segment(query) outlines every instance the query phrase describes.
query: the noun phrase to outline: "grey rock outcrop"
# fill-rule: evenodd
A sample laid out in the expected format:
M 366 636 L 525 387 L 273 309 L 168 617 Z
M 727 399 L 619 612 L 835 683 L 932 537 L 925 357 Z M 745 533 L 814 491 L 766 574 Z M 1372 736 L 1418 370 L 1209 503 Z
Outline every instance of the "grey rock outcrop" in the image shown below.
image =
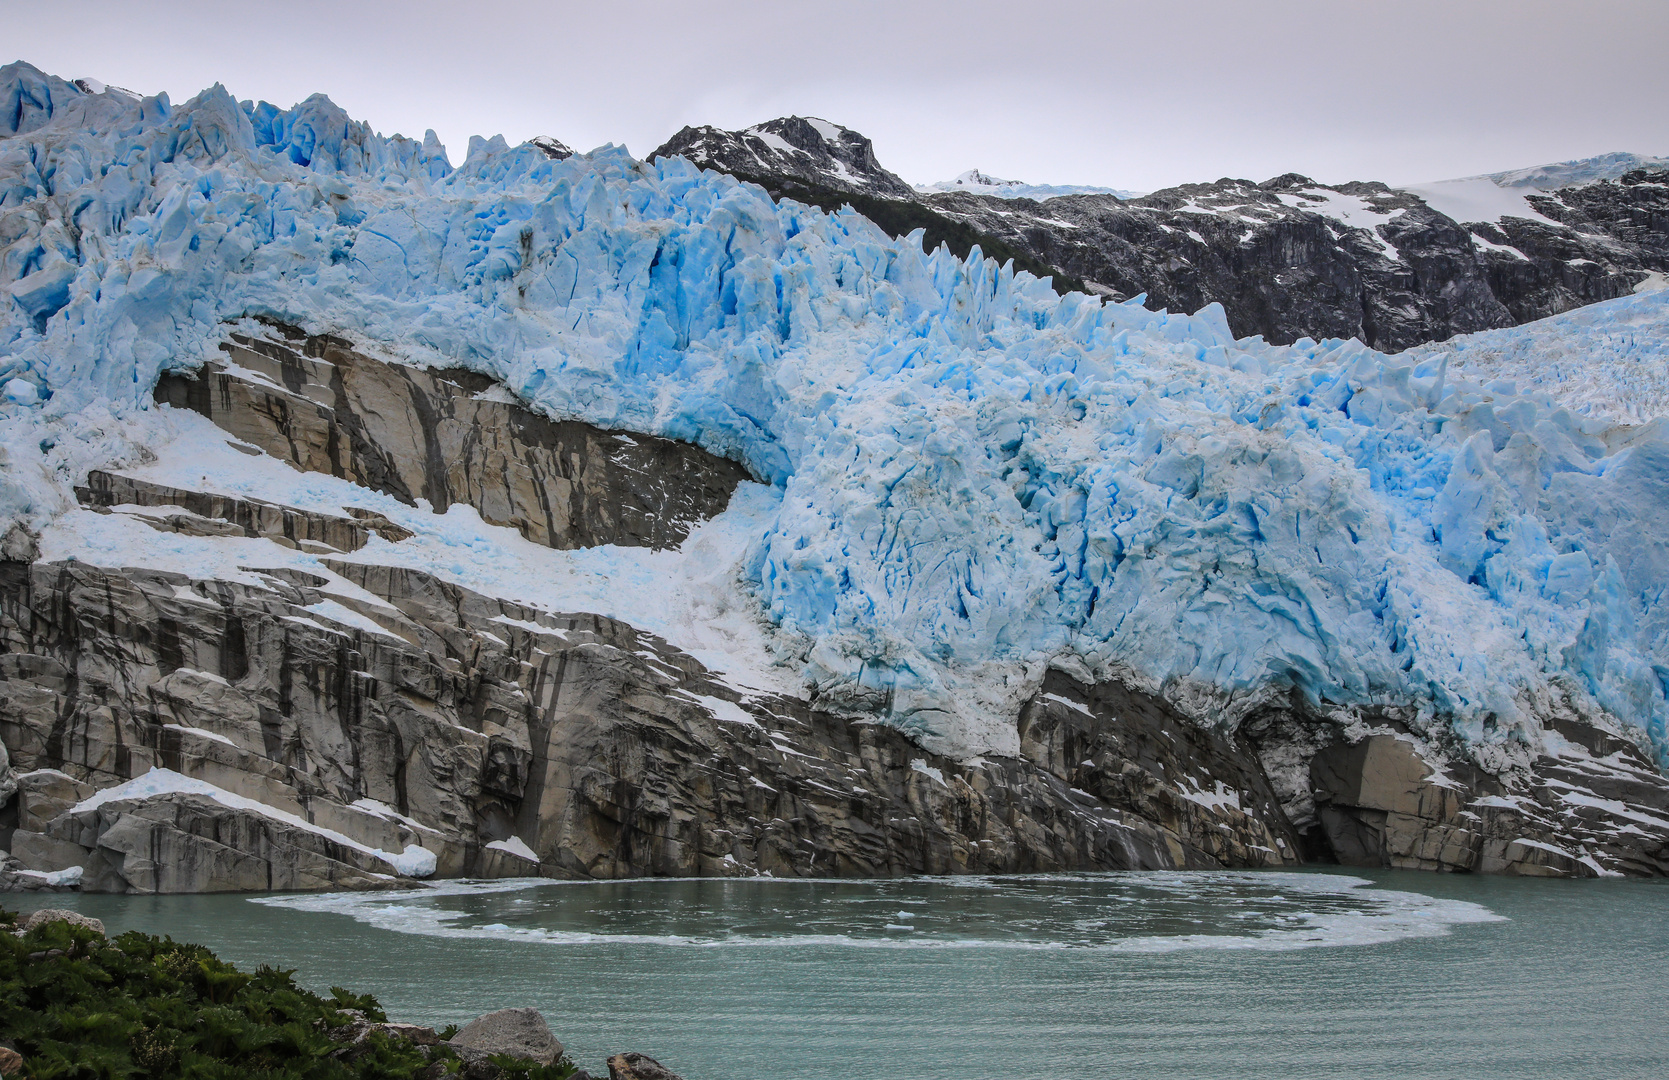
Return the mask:
M 395 543 L 412 535 L 382 515 L 362 508 L 348 508 L 348 517 L 305 511 L 257 500 L 185 490 L 95 469 L 89 473 L 86 484 L 74 488 L 81 505 L 104 513 L 114 508 L 155 508 L 164 511 L 156 514 L 128 511 L 155 529 L 197 536 L 242 536 L 264 538 L 286 546 L 316 553 L 356 551 L 364 547 L 373 533 Z
M 610 1080 L 682 1080 L 680 1077 L 654 1059 L 640 1053 L 629 1052 L 612 1056 L 607 1061 Z
M 729 131 L 709 126 L 685 127 L 645 157 L 647 161 L 680 155 L 709 169 L 749 176 L 790 178 L 834 190 L 905 199 L 913 198 L 916 192 L 907 182 L 879 165 L 871 140 L 857 132 L 821 119 L 794 117 L 774 119 L 744 130 Z
M 1350 739 L 1339 734 L 1308 756 L 1307 777 L 1296 793 L 1289 789 L 1282 804 L 1300 831 L 1307 855 L 1347 865 L 1534 876 L 1669 875 L 1669 782 L 1634 743 L 1578 718 L 1567 717 L 1554 722 L 1566 745 L 1558 756 L 1540 755 L 1523 774 L 1498 776 L 1433 750 L 1399 724 L 1378 724 Z M 1266 757 L 1279 757 L 1286 747 L 1265 746 Z
M 18 782 L 11 768 L 9 754 L 4 745 L 0 745 L 0 805 L 4 805 L 17 793 L 19 786 Z
M 391 866 L 366 851 L 314 831 L 251 810 L 229 807 L 205 796 L 175 793 L 143 799 L 113 800 L 93 809 L 68 812 L 53 820 L 35 844 L 36 862 L 83 866 L 82 890 L 151 893 L 199 893 L 233 891 L 313 891 L 333 889 L 372 889 L 394 884 Z M 21 832 L 13 838 L 16 845 L 26 834 Z
M 407 502 L 423 498 L 440 514 L 455 502 L 473 506 L 487 523 L 514 527 L 530 540 L 560 549 L 608 543 L 654 547 L 677 546 L 688 534 L 689 526 L 722 510 L 746 472 L 737 465 L 687 444 L 549 419 L 522 406 L 496 381 L 462 370 L 432 371 L 372 360 L 333 338 L 309 337 L 295 346 L 239 336 L 225 346 L 228 363 L 208 363 L 198 377 L 166 376 L 157 383 L 156 400 L 200 412 L 246 444 L 301 469 L 341 477 Z
M 49 923 L 61 921 L 90 930 L 101 935 L 106 934 L 102 921 L 68 909 L 41 909 L 32 913 L 23 921 L 21 928 L 23 932 L 29 932 Z
M 552 1065 L 562 1056 L 563 1046 L 554 1036 L 541 1013 L 531 1008 L 508 1008 L 486 1014 L 463 1026 L 448 1042 L 455 1049 L 473 1051 L 485 1055 L 504 1055 L 545 1065 Z
M 31 562 L 39 557 L 39 536 L 25 524 L 21 522 L 13 522 L 0 538 L 0 562 Z

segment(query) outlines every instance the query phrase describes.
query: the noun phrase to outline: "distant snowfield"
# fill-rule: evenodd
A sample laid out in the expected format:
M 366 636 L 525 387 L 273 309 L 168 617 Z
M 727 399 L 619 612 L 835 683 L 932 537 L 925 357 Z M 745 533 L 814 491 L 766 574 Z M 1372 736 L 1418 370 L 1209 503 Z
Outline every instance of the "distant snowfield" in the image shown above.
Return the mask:
M 1402 189 L 1420 197 L 1433 209 L 1461 223 L 1481 222 L 1498 223 L 1503 217 L 1515 217 L 1558 225 L 1553 221 L 1534 209 L 1525 196 L 1540 193 L 1535 189 L 1520 187 L 1502 187 L 1489 178 L 1475 178 L 1407 186 Z
M 1669 446 L 1649 371 L 1661 292 L 1572 321 L 1518 329 L 1569 376 L 1548 386 L 1506 385 L 1495 372 L 1518 356 L 1493 337 L 1470 359 L 1383 355 L 1353 341 L 1237 342 L 1216 304 L 1190 316 L 1055 292 L 1026 273 L 888 236 L 855 213 L 825 214 L 672 158 L 642 164 L 615 147 L 554 162 L 536 147 L 477 141 L 457 168 L 435 142 L 380 138 L 319 96 L 291 110 L 238 103 L 217 86 L 187 104 L 84 93 L 15 64 L 0 71 L 0 97 L 51 103 L 0 117 L 24 129 L 0 141 L 0 222 L 14 239 L 0 277 L 13 302 L 0 311 L 0 527 L 20 519 L 43 531 L 44 555 L 238 577 L 241 567 L 317 562 L 259 540 L 190 540 L 77 508 L 69 487 L 96 466 L 334 512 L 347 503 L 381 511 L 418 535 L 351 556 L 427 570 L 491 594 L 619 616 L 690 651 L 740 685 L 815 688 L 821 703 L 890 722 L 957 757 L 1017 751 L 1016 715 L 1051 666 L 1160 693 L 1201 723 L 1231 726 L 1261 707 L 1299 697 L 1346 720 L 1361 705 L 1399 705 L 1419 730 L 1497 769 L 1523 762 L 1546 741 L 1543 720 L 1566 707 L 1616 719 L 1668 748 Z M 260 314 L 347 337 L 380 356 L 476 369 L 547 415 L 692 441 L 765 477 L 675 551 L 546 551 L 457 507 L 441 517 L 233 452 L 213 428 L 150 404 L 159 372 L 191 369 L 245 316 Z M 1606 379 L 1639 383 L 1626 429 L 1598 411 Z M 1617 343 L 1610 361 L 1591 354 L 1598 339 Z
M 1005 198 L 1024 198 L 1040 201 L 1068 195 L 1085 194 L 1109 194 L 1121 199 L 1137 198 L 1144 193 L 1121 189 L 1092 185 L 1033 184 L 996 178 L 975 169 L 966 171 L 952 180 L 912 185 L 922 194 L 961 192 Z

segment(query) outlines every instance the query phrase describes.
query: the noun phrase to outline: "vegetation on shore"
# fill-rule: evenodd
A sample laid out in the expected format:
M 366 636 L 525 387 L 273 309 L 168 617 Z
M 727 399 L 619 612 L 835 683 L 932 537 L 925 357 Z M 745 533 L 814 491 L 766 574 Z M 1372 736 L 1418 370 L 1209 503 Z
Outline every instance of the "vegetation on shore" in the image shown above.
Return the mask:
M 576 1071 L 565 1059 L 549 1067 L 501 1056 L 467 1065 L 447 1044 L 426 1045 L 397 1031 L 378 1030 L 388 1020 L 374 997 L 333 987 L 328 999 L 295 984 L 293 972 L 263 965 L 251 974 L 222 961 L 206 948 L 131 931 L 111 939 L 88 927 L 55 920 L 21 933 L 15 914 L 0 910 L 0 1041 L 24 1059 L 20 1070 L 5 1073 L 47 1080 L 194 1079 L 223 1080 L 397 1080 L 447 1077 L 565 1080 Z

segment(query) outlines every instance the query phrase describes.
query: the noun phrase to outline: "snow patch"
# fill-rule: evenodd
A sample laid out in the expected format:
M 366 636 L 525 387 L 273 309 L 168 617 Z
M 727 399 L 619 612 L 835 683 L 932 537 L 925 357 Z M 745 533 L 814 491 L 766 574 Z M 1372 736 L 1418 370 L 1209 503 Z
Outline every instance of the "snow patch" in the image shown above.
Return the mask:
M 166 769 L 153 767 L 147 773 L 118 785 L 102 789 L 73 807 L 69 812 L 76 813 L 97 808 L 111 802 L 130 799 L 144 800 L 170 794 L 188 794 L 204 796 L 229 808 L 253 812 L 278 822 L 310 832 L 357 851 L 378 858 L 394 867 L 397 873 L 410 877 L 426 877 L 434 873 L 437 865 L 436 855 L 416 845 L 407 846 L 402 853 L 393 854 L 366 845 L 338 832 L 318 826 L 294 814 L 228 791 L 210 783 Z
M 942 771 L 935 767 L 929 766 L 924 758 L 915 758 L 910 763 L 911 769 L 928 777 L 942 785 L 946 784 Z
M 503 852 L 532 863 L 537 864 L 541 861 L 530 847 L 518 836 L 514 835 L 505 840 L 491 841 L 484 846 L 489 849 Z

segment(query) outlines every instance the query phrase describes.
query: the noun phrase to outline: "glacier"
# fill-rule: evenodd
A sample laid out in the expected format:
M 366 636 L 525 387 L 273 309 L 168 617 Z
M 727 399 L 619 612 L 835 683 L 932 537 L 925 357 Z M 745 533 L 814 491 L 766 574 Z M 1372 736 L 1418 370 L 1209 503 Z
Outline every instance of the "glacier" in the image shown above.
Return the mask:
M 1589 408 L 1587 383 L 1474 378 L 1465 345 L 1391 357 L 1352 341 L 1234 339 L 1219 306 L 1186 315 L 1071 293 L 981 256 L 922 250 L 920 233 L 894 240 L 850 210 L 828 215 L 675 158 L 642 163 L 614 145 L 555 161 L 533 145 L 475 138 L 456 167 L 436 139 L 383 138 L 320 95 L 289 109 L 238 100 L 218 85 L 183 104 L 60 81 L 20 62 L 0 69 L 0 288 L 0 528 L 41 530 L 76 508 L 71 488 L 89 469 L 141 464 L 166 419 L 150 393 L 160 374 L 198 367 L 234 327 L 258 317 L 347 338 L 375 356 L 482 371 L 548 415 L 691 441 L 740 462 L 777 494 L 745 545 L 733 583 L 755 605 L 772 657 L 825 707 L 902 726 L 930 747 L 966 758 L 1017 751 L 1016 714 L 1051 666 L 1160 694 L 1200 723 L 1234 726 L 1266 709 L 1296 706 L 1343 718 L 1374 707 L 1400 709 L 1412 728 L 1497 770 L 1514 768 L 1557 737 L 1545 722 L 1571 712 L 1604 719 L 1669 755 L 1669 430 L 1653 397 L 1622 417 Z M 1594 326 L 1631 318 L 1661 328 L 1669 292 L 1588 308 Z M 1649 330 L 1608 360 L 1661 379 L 1662 340 Z M 1564 363 L 1582 366 L 1580 334 Z

